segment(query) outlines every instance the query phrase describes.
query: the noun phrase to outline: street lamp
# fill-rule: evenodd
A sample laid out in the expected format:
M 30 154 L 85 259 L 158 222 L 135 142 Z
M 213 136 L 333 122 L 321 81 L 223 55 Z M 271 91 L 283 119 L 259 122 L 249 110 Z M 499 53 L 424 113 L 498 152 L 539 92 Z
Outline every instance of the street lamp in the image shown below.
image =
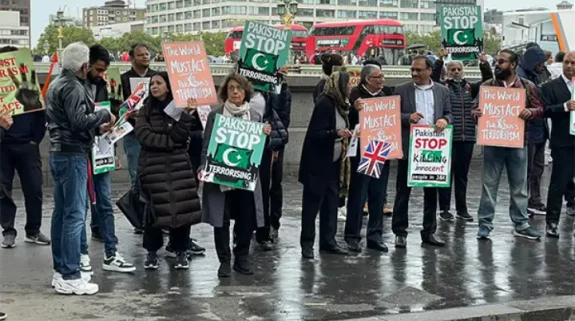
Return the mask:
M 57 11 L 57 18 L 59 27 L 58 28 L 58 37 L 59 41 L 58 50 L 58 60 L 61 66 L 61 56 L 63 48 L 62 41 L 63 43 L 63 28 L 62 24 L 64 16 L 64 12 L 62 8 Z
M 290 30 L 298 8 L 298 2 L 294 0 L 288 1 L 290 0 L 281 0 L 277 5 L 277 12 L 284 24 L 284 30 Z

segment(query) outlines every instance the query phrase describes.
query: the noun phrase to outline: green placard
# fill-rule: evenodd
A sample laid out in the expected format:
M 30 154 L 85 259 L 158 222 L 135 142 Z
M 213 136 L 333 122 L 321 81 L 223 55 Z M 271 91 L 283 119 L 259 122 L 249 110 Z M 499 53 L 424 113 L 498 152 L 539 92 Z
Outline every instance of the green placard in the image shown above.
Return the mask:
M 96 135 L 94 145 L 92 149 L 92 163 L 93 173 L 96 175 L 116 170 L 115 151 L 113 146 L 107 150 L 100 150 L 99 145 L 100 137 Z M 95 112 L 102 109 L 111 110 L 111 105 L 109 101 L 103 101 L 105 102 L 96 103 Z
M 471 60 L 476 59 L 483 50 L 483 39 L 482 14 L 480 6 L 442 6 L 440 10 L 441 36 L 443 47 L 447 49 L 451 54 L 452 59 L 457 60 Z
M 451 183 L 451 164 L 452 142 L 452 126 L 448 125 L 442 132 L 435 132 L 435 126 L 429 125 L 412 125 L 409 145 L 408 174 L 408 186 L 413 187 L 449 187 Z
M 240 50 L 240 58 L 238 62 L 238 72 L 252 82 L 255 89 L 267 91 L 276 91 L 276 89 L 281 83 L 278 70 L 287 63 L 292 35 L 291 30 L 282 30 L 272 26 L 251 21 L 246 21 L 244 28 Z
M 202 176 L 203 181 L 217 184 L 229 187 L 254 191 L 259 177 L 259 167 L 266 141 L 266 137 L 263 131 L 264 124 L 259 122 L 248 121 L 241 118 L 233 117 L 229 117 L 217 114 L 214 123 L 208 148 L 207 156 Z
M 32 73 L 34 69 L 34 63 L 29 49 L 21 49 L 17 51 L 0 54 L 0 102 L 3 111 L 10 111 L 13 116 L 28 112 L 44 110 L 44 102 L 41 98 L 41 93 L 36 74 L 34 73 L 35 77 L 32 80 Z M 20 83 L 18 87 L 11 78 L 12 73 Z M 24 106 L 20 101 L 35 102 Z M 26 74 L 26 80 L 24 83 L 22 75 Z

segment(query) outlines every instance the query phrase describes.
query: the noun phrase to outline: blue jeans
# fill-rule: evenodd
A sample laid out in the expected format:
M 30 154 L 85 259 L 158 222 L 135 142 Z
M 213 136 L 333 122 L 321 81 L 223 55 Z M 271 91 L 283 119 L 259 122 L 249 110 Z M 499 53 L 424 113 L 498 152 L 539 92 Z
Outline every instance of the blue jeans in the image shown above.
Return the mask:
M 113 212 L 113 206 L 111 198 L 111 194 L 112 190 L 111 185 L 111 175 L 108 171 L 108 173 L 93 175 L 93 186 L 96 197 L 96 205 L 89 204 L 92 215 L 92 219 L 97 225 L 105 244 L 105 253 L 107 257 L 113 256 L 116 252 L 117 238 L 115 234 L 115 222 Z M 84 227 L 82 234 L 82 254 L 88 254 L 88 250 L 86 234 L 86 230 Z
M 49 157 L 49 165 L 54 181 L 54 207 L 51 231 L 53 260 L 54 270 L 60 273 L 65 280 L 79 279 L 81 277 L 79 267 L 80 261 L 82 229 L 85 231 L 87 188 L 88 161 L 86 156 L 78 155 L 68 155 L 57 153 L 51 153 Z
M 504 166 L 507 171 L 510 194 L 510 199 L 509 214 L 512 221 L 515 225 L 515 231 L 522 231 L 530 227 L 528 222 L 527 205 L 527 148 L 511 148 L 484 146 L 484 153 L 482 193 L 478 213 L 479 226 L 484 226 L 492 230 L 499 184 Z
M 136 136 L 133 132 L 124 137 L 123 141 L 124 145 L 124 150 L 127 158 L 128 166 L 129 173 L 132 186 L 133 187 L 135 183 L 137 174 L 138 164 L 139 155 L 141 147 L 139 142 Z

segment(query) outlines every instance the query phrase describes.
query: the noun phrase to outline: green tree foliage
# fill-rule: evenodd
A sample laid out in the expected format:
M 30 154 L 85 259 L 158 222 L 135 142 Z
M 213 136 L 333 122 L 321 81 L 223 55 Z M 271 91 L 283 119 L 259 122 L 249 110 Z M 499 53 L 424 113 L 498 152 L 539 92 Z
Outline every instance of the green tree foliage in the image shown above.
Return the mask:
M 484 34 L 484 52 L 487 54 L 492 55 L 496 55 L 499 50 L 501 50 L 502 41 L 499 37 L 495 36 L 492 34 Z
M 63 27 L 63 31 L 62 46 L 64 48 L 68 45 L 75 42 L 81 41 L 87 44 L 87 45 L 91 45 L 95 43 L 94 37 L 91 29 L 69 26 L 65 26 L 67 27 Z M 38 47 L 33 51 L 38 54 L 42 54 L 45 52 L 43 47 L 45 42 L 47 41 L 49 45 L 48 53 L 52 53 L 56 52 L 59 47 L 58 27 L 54 25 L 48 25 L 40 36 L 38 43 Z

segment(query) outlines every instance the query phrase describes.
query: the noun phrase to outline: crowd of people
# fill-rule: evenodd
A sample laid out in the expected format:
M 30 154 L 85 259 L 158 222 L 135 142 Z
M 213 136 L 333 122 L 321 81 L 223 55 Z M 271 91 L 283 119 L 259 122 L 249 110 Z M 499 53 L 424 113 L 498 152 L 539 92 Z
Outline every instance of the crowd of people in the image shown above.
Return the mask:
M 455 195 L 455 216 L 451 212 L 451 188 L 424 188 L 422 243 L 433 246 L 444 246 L 445 242 L 436 236 L 438 204 L 441 221 L 474 221 L 474 216 L 468 210 L 466 194 L 470 164 L 476 141 L 476 124 L 482 114 L 478 106 L 479 86 L 526 88 L 526 107 L 519 116 L 525 123 L 525 148 L 484 147 L 481 198 L 477 215 L 479 223 L 477 238 L 488 239 L 491 231 L 503 167 L 507 170 L 510 198 L 509 213 L 515 236 L 536 240 L 543 236 L 529 225 L 529 215 L 546 214 L 548 237 L 559 237 L 558 227 L 563 198 L 567 200 L 567 213 L 575 216 L 575 137 L 569 133 L 569 112 L 575 110 L 575 101 L 571 100 L 572 79 L 575 75 L 575 53 L 557 54 L 554 63 L 536 44 L 520 54 L 503 49 L 496 56 L 494 71 L 484 56 L 480 57 L 481 82 L 466 81 L 463 63 L 456 61 L 445 62 L 449 52 L 442 50 L 434 62 L 422 55 L 413 57 L 410 68 L 413 81 L 391 88 L 386 86 L 381 61 L 364 60 L 359 85 L 353 88 L 346 69 L 335 71 L 333 67 L 345 65 L 345 59 L 337 54 L 321 55 L 323 74 L 313 93 L 314 106 L 302 149 L 298 180 L 303 186 L 300 241 L 302 258 L 314 259 L 315 223 L 318 212 L 320 217 L 319 252 L 346 255 L 350 252 L 361 252 L 363 214 L 368 215 L 365 247 L 373 251 L 388 252 L 383 239 L 383 215 L 390 214 L 396 249 L 406 248 L 411 188 L 407 183 L 410 124 L 434 125 L 438 131 L 453 125 L 452 179 Z M 278 238 L 282 213 L 283 154 L 288 140 L 292 95 L 285 78 L 279 93 L 257 91 L 245 77 L 233 72 L 228 75 L 219 90 L 220 105 L 210 113 L 204 129 L 200 120 L 195 99 L 190 99 L 178 121 L 163 111 L 173 99 L 168 73 L 150 70 L 150 53 L 146 45 L 135 43 L 129 53 L 132 68 L 121 76 L 124 100 L 131 95 L 130 78 L 150 78 L 149 96 L 140 110 L 124 115 L 135 128 L 123 141 L 132 189 L 149 199 L 155 222 L 133 232 L 143 235 L 143 246 L 147 253 L 144 268 L 152 271 L 159 267 L 158 252 L 164 245 L 164 233 L 170 237 L 165 251 L 174 259 L 174 269 L 188 269 L 190 257 L 206 251 L 190 237 L 192 226 L 204 222 L 213 226 L 215 246 L 219 262 L 218 277 L 230 277 L 232 270 L 245 275 L 253 274 L 249 252 L 253 234 L 262 251 L 272 250 Z M 73 43 L 62 51 L 62 73 L 51 83 L 45 99 L 47 110 L 14 117 L 4 113 L 0 115 L 2 141 L 1 164 L 0 214 L 3 231 L 2 248 L 13 248 L 16 244 L 15 216 L 16 207 L 12 199 L 12 182 L 16 170 L 21 178 L 27 216 L 25 241 L 40 245 L 51 245 L 53 258 L 52 285 L 59 294 L 97 294 L 99 286 L 90 282 L 93 271 L 87 246 L 86 217 L 91 212 L 91 237 L 105 244 L 103 271 L 132 272 L 137 268 L 120 254 L 114 222 L 111 173 L 93 174 L 90 159 L 95 136 L 104 134 L 117 122 L 119 103 L 109 98 L 104 75 L 110 63 L 109 53 L 103 46 Z M 263 130 L 267 138 L 255 192 L 228 188 L 201 180 L 216 114 L 264 123 Z M 385 162 L 381 177 L 375 178 L 358 173 L 359 157 L 346 157 L 364 99 L 393 95 L 401 96 L 402 159 Z M 39 145 L 47 129 L 50 142 L 49 167 L 54 183 L 54 208 L 49 237 L 42 233 L 42 177 Z M 540 193 L 547 139 L 550 145 L 554 164 L 546 204 Z M 345 247 L 336 242 L 338 208 L 346 207 Z M 391 163 L 398 165 L 394 205 L 386 197 Z M 561 64 L 562 73 L 545 78 L 546 66 Z M 112 110 L 95 110 L 95 103 L 111 100 Z M 235 221 L 232 241 L 230 237 L 231 219 Z M 6 46 L 0 52 L 17 50 Z

